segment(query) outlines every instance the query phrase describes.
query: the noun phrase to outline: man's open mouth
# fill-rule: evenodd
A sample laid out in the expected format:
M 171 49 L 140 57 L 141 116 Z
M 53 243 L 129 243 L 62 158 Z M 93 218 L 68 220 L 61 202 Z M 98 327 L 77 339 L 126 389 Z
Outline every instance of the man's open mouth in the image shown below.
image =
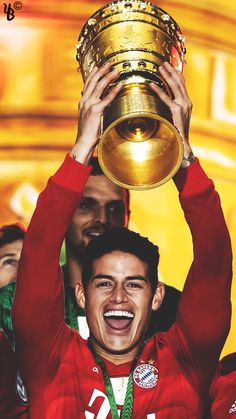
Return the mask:
M 104 233 L 102 232 L 97 231 L 93 231 L 86 234 L 92 237 L 97 237 L 101 235 L 102 234 Z
M 104 234 L 104 229 L 94 229 L 90 228 L 92 229 L 87 229 L 85 232 L 86 235 L 92 238 L 93 237 L 97 237 L 103 234 Z
M 117 330 L 122 330 L 128 328 L 131 324 L 134 318 L 134 314 L 130 312 L 126 311 L 116 310 L 111 310 L 104 313 L 104 319 L 110 328 Z

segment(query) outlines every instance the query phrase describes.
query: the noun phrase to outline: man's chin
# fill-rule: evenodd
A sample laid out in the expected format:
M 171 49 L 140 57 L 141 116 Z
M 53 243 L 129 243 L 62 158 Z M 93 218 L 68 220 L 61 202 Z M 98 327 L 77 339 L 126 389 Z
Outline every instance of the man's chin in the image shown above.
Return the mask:
M 68 254 L 76 260 L 83 260 L 84 258 L 86 245 L 85 241 L 78 243 L 80 244 L 72 243 L 70 240 L 66 241 L 66 247 Z
M 117 356 L 122 355 L 126 355 L 135 350 L 136 347 L 138 351 L 139 345 L 140 347 L 140 342 L 126 342 L 125 343 L 123 339 L 115 339 L 109 342 L 105 341 L 102 342 L 97 340 L 91 337 L 91 341 L 94 346 L 95 350 L 98 350 L 99 353 L 101 349 L 102 351 L 103 352 L 108 354 Z

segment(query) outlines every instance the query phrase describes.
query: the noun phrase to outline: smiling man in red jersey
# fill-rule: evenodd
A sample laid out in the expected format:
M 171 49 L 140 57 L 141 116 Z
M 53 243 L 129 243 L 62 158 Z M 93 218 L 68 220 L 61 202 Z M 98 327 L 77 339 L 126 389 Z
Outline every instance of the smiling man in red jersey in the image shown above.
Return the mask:
M 60 248 L 69 224 L 78 205 L 85 184 L 90 172 L 89 161 L 100 135 L 101 120 L 104 111 L 122 87 L 122 83 L 112 88 L 107 95 L 102 95 L 106 89 L 119 74 L 115 71 L 110 72 L 109 64 L 93 69 L 85 82 L 84 93 L 79 106 L 79 127 L 76 144 L 39 198 L 36 210 L 29 226 L 23 248 L 13 312 L 17 350 L 20 369 L 28 394 L 31 419 L 92 419 L 130 418 L 143 419 L 200 419 L 203 414 L 203 406 L 208 389 L 230 326 L 230 290 L 232 275 L 232 258 L 230 241 L 219 199 L 214 187 L 193 155 L 188 139 L 191 105 L 182 75 L 166 62 L 159 69 L 172 91 L 174 98 L 170 98 L 153 84 L 149 85 L 168 107 L 172 113 L 174 123 L 183 138 L 184 156 L 181 167 L 174 179 L 183 211 L 192 234 L 194 259 L 189 271 L 181 298 L 176 323 L 165 333 L 157 333 L 145 343 L 143 338 L 151 309 L 158 310 L 163 297 L 163 286 L 157 283 L 157 269 L 158 255 L 157 248 L 146 239 L 126 229 L 115 229 L 96 238 L 88 246 L 86 252 L 86 265 L 83 275 L 83 288 L 79 282 L 76 288 L 78 302 L 86 308 L 86 314 L 90 330 L 90 339 L 86 341 L 75 331 L 65 325 L 62 277 L 59 262 Z

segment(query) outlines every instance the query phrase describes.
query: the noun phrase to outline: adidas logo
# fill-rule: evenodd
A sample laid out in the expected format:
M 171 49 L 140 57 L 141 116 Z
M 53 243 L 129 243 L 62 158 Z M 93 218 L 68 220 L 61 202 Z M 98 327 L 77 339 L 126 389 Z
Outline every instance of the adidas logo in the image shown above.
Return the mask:
M 230 414 L 236 412 L 236 399 L 235 401 L 230 408 L 229 411 Z

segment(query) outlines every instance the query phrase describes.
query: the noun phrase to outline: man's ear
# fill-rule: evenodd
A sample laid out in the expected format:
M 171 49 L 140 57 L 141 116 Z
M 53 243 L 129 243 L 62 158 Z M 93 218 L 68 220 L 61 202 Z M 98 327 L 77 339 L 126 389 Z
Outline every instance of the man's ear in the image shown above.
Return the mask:
M 152 310 L 156 311 L 157 310 L 159 309 L 161 305 L 165 295 L 165 286 L 162 282 L 158 282 L 158 284 L 155 293 L 153 297 L 152 306 Z
M 128 228 L 128 226 L 130 219 L 131 212 L 132 211 L 128 210 L 126 215 L 125 226 L 124 227 Z
M 79 306 L 83 309 L 85 309 L 85 296 L 83 287 L 81 283 L 77 283 L 75 289 L 75 294 L 76 300 Z

